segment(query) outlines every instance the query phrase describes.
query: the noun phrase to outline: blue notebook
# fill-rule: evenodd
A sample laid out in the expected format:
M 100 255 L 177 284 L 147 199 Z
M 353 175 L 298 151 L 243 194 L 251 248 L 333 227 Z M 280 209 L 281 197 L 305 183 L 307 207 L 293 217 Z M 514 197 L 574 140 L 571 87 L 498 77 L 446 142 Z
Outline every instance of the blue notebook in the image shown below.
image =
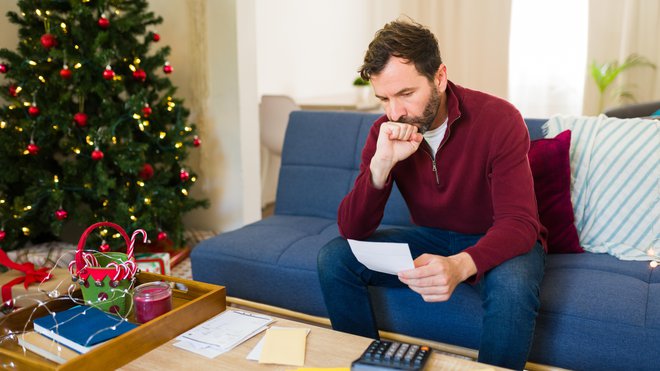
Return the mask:
M 54 340 L 62 345 L 66 346 L 80 353 L 86 353 L 96 345 L 116 337 L 137 327 L 137 325 L 131 323 L 117 316 L 109 314 L 103 311 L 93 307 L 83 306 L 75 306 L 65 311 L 53 313 L 55 315 L 48 315 L 34 320 L 34 330 L 39 333 Z

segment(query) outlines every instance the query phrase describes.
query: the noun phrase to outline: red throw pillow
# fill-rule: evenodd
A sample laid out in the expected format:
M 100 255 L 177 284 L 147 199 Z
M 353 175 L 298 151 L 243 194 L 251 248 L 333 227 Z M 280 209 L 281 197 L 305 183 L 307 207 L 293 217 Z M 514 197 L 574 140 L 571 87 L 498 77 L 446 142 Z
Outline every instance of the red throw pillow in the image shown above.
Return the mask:
M 571 138 L 571 132 L 566 130 L 555 137 L 531 141 L 528 156 L 533 176 L 538 208 L 541 222 L 548 230 L 548 253 L 580 253 L 585 252 L 580 245 L 576 228 L 574 224 L 574 214 L 571 200 L 570 189 L 571 175 L 569 153 Z

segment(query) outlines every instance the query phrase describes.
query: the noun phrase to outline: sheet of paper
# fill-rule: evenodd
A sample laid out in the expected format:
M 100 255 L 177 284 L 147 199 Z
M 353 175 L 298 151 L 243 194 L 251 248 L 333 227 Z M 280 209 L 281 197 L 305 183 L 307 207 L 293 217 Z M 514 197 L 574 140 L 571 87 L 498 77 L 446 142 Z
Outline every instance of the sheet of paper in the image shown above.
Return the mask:
M 173 344 L 174 346 L 197 354 L 212 359 L 228 351 L 219 347 L 198 342 L 192 341 L 182 340 Z
M 378 242 L 371 242 L 348 239 L 349 244 L 353 253 L 359 262 L 363 264 L 368 268 L 375 271 L 396 275 L 399 271 L 413 269 L 414 265 L 408 244 L 404 243 Z
M 264 342 L 262 351 L 259 359 L 259 363 L 287 365 L 300 366 L 304 366 L 306 343 L 306 339 L 309 329 L 303 328 L 269 328 L 264 336 Z
M 246 359 L 254 361 L 259 361 L 263 347 L 265 337 L 264 335 L 249 353 L 246 358 Z M 281 329 L 286 327 L 282 327 L 272 326 L 269 328 L 276 329 Z M 307 335 L 312 330 L 308 329 L 307 329 Z
M 227 310 L 222 313 L 186 332 L 177 337 L 178 342 L 172 345 L 199 354 L 208 358 L 214 358 L 219 355 L 232 349 L 238 345 L 266 329 L 269 324 L 273 322 L 272 318 L 268 316 L 243 311 L 233 310 Z

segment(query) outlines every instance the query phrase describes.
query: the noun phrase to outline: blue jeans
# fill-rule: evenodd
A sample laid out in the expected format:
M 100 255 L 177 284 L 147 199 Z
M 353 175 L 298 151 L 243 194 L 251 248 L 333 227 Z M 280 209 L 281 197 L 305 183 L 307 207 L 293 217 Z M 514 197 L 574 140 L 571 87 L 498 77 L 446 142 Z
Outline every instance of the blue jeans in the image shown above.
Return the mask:
M 536 319 L 540 304 L 539 293 L 544 270 L 545 254 L 541 244 L 537 242 L 533 249 L 527 254 L 515 257 L 488 271 L 474 287 L 480 294 L 484 311 L 478 361 L 507 368 L 520 369 L 524 367 L 532 342 Z M 337 330 L 377 339 L 378 330 L 367 287 L 372 286 L 405 287 L 396 276 L 369 270 L 354 257 L 346 240 L 342 238 L 335 238 L 320 250 L 318 258 L 318 271 L 325 301 L 333 328 Z M 376 231 L 368 240 L 386 242 L 404 242 L 409 244 L 413 260 L 424 253 L 446 256 L 454 255 L 475 244 L 484 235 L 469 235 L 423 227 L 412 227 Z

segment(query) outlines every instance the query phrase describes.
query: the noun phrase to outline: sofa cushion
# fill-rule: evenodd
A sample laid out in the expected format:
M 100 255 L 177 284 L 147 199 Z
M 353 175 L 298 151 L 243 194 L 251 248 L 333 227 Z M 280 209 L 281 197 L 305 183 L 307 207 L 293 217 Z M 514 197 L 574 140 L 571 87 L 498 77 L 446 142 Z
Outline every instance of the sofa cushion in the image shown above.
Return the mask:
M 338 205 L 346 194 L 350 191 L 359 172 L 362 149 L 372 125 L 381 115 L 349 112 L 323 112 L 302 110 L 291 113 L 284 144 L 276 199 L 275 214 L 312 216 L 336 220 Z M 410 213 L 396 185 L 388 202 L 382 223 L 396 225 L 411 225 Z M 309 140 L 310 136 L 317 140 Z
M 554 116 L 546 125 L 548 137 L 568 129 L 572 131 L 571 154 L 571 195 L 580 243 L 585 250 L 597 253 L 608 253 L 624 260 L 649 260 L 647 249 L 658 246 L 658 226 L 660 174 L 660 121 L 637 119 L 615 119 L 602 115 L 597 117 Z
M 580 247 L 577 231 L 574 224 L 574 217 L 570 191 L 570 167 L 569 152 L 571 137 L 571 132 L 567 130 L 561 133 L 554 138 L 538 139 L 531 142 L 528 156 L 534 180 L 534 186 L 541 223 L 548 229 L 548 253 L 580 253 L 585 251 Z

